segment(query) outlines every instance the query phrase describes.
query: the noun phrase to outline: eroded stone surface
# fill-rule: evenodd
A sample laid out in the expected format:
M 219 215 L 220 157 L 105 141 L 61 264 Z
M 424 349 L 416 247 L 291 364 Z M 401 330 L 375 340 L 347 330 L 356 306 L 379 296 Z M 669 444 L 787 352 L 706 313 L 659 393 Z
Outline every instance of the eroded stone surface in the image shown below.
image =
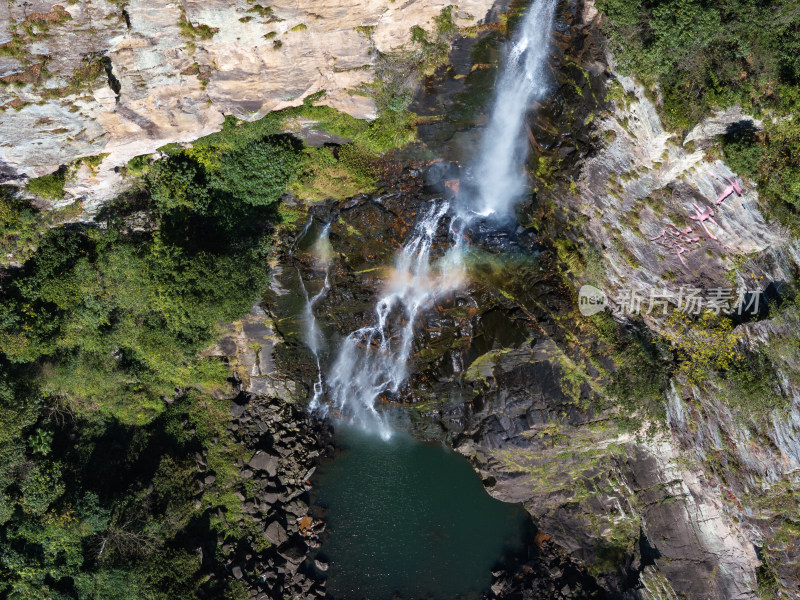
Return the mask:
M 31 83 L 0 88 L 1 175 L 6 179 L 41 176 L 79 157 L 108 153 L 97 174 L 79 177 L 65 188 L 71 195 L 88 197 L 85 209 L 90 213 L 118 191 L 122 179 L 113 171 L 135 156 L 150 153 L 166 143 L 191 141 L 220 129 L 225 114 L 253 120 L 271 111 L 301 104 L 303 98 L 324 89 L 328 92 L 323 102 L 359 118 L 375 117 L 375 104 L 367 97 L 350 93 L 371 79 L 377 55 L 407 43 L 414 24 L 433 30 L 433 20 L 447 3 L 436 0 L 346 2 L 342 0 L 278 0 L 268 3 L 193 0 L 156 3 L 140 0 L 113 3 L 103 0 L 59 4 L 46 0 L 0 6 L 0 41 L 8 40 L 36 15 L 47 15 L 47 27 L 21 47 L 19 57 L 3 58 L 0 71 L 7 80 L 22 76 Z M 493 0 L 466 0 L 459 3 L 456 19 L 459 25 L 477 24 L 487 17 Z M 89 80 L 69 83 L 87 66 L 105 58 L 108 66 Z M 187 32 L 192 26 L 197 33 L 203 25 L 216 32 L 209 39 Z M 48 77 L 37 75 L 45 64 Z

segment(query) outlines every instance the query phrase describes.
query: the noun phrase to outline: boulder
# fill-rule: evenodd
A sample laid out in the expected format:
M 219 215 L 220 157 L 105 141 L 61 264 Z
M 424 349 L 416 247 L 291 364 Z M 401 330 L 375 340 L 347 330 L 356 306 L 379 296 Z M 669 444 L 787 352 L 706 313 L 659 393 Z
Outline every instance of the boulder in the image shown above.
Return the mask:
M 279 458 L 268 454 L 262 451 L 257 451 L 248 464 L 253 470 L 266 472 L 269 477 L 274 477 L 277 473 L 279 462 Z
M 298 499 L 295 499 L 286 505 L 285 509 L 287 513 L 300 517 L 305 516 L 308 511 L 308 505 L 304 502 Z
M 237 402 L 232 402 L 230 410 L 231 415 L 234 419 L 238 419 L 244 414 L 246 409 L 245 405 L 238 404 Z
M 425 192 L 439 194 L 444 193 L 446 189 L 446 181 L 451 180 L 455 180 L 459 178 L 459 164 L 452 162 L 437 161 L 426 168 L 423 174 L 423 188 Z
M 276 492 L 264 492 L 260 497 L 262 501 L 266 504 L 270 506 L 274 505 L 278 500 L 280 494 Z
M 288 539 L 288 535 L 285 528 L 277 521 L 273 521 L 266 528 L 264 535 L 267 540 L 274 545 L 279 546 L 285 543 Z
M 307 546 L 302 540 L 295 538 L 279 549 L 277 554 L 286 560 L 286 567 L 287 571 L 294 573 L 306 557 Z
M 314 561 L 314 566 L 320 571 L 324 572 L 328 570 L 329 566 L 327 562 L 324 559 L 318 558 Z

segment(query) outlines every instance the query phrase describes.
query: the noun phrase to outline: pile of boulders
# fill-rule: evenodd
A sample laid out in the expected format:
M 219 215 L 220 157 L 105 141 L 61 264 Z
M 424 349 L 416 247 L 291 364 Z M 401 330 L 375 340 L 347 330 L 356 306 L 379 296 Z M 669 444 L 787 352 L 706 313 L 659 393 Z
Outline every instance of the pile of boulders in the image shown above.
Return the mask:
M 242 394 L 232 402 L 230 430 L 239 443 L 248 449 L 249 459 L 237 461 L 243 483 L 238 493 L 246 517 L 259 523 L 269 548 L 254 550 L 248 542 L 222 543 L 221 549 L 226 558 L 225 570 L 246 585 L 250 598 L 261 600 L 287 597 L 300 600 L 310 600 L 326 596 L 324 581 L 315 578 L 305 562 L 309 551 L 319 547 L 319 538 L 325 524 L 309 515 L 309 499 L 310 481 L 320 457 L 332 451 L 330 432 L 323 423 L 310 421 L 304 411 L 282 400 Z M 315 564 L 317 571 L 326 569 L 325 563 Z

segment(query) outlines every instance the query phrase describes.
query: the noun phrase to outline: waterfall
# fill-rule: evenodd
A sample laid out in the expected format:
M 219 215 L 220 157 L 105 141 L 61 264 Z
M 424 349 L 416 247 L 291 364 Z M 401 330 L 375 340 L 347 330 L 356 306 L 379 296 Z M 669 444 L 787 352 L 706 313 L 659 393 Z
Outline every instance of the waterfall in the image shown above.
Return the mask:
M 535 0 L 520 24 L 520 30 L 505 56 L 504 67 L 499 79 L 489 122 L 483 134 L 478 156 L 470 171 L 475 182 L 473 193 L 462 193 L 452 211 L 448 202 L 434 202 L 419 219 L 409 239 L 396 259 L 393 274 L 375 308 L 373 324 L 350 333 L 344 340 L 327 379 L 327 405 L 320 404 L 323 393 L 322 370 L 310 407 L 326 414 L 331 407 L 336 415 L 378 433 L 385 439 L 391 438 L 392 430 L 385 414 L 376 405 L 382 395 L 396 393 L 407 377 L 407 362 L 411 352 L 417 318 L 435 299 L 459 288 L 465 277 L 464 254 L 465 241 L 460 232 L 477 216 L 506 216 L 525 192 L 527 180 L 524 170 L 528 147 L 524 129 L 525 117 L 532 101 L 543 98 L 547 87 L 546 71 L 556 0 Z M 432 264 L 431 255 L 434 239 L 444 218 L 449 221 L 451 247 L 444 256 Z M 315 298 L 307 299 L 307 341 L 319 364 L 318 349 L 320 338 L 313 314 Z M 328 288 L 327 275 L 325 286 L 317 296 L 325 293 Z
M 458 286 L 458 277 L 448 268 L 431 268 L 430 255 L 436 233 L 449 208 L 448 202 L 435 204 L 419 219 L 409 241 L 398 256 L 385 292 L 375 307 L 374 324 L 354 331 L 344 340 L 328 380 L 331 404 L 341 415 L 368 429 L 377 431 L 387 440 L 391 435 L 391 427 L 376 407 L 376 402 L 382 394 L 396 392 L 407 377 L 406 366 L 414 336 L 415 321 L 421 310 L 428 306 L 435 296 Z
M 471 169 L 476 188 L 474 197 L 468 200 L 466 208 L 481 216 L 495 215 L 501 217 L 508 216 L 515 202 L 524 195 L 527 182 L 524 164 L 528 154 L 528 142 L 524 130 L 526 114 L 532 102 L 543 99 L 548 89 L 548 71 L 547 60 L 550 50 L 550 40 L 557 0 L 535 0 L 520 23 L 519 31 L 506 55 L 504 66 L 497 83 L 492 110 L 488 124 L 483 133 L 477 159 Z
M 327 223 L 324 227 L 313 247 L 313 252 L 317 263 L 324 268 L 324 284 L 318 293 L 311 298 L 298 272 L 300 283 L 304 293 L 306 302 L 303 313 L 304 330 L 305 334 L 304 340 L 315 358 L 318 376 L 314 386 L 314 393 L 308 409 L 314 411 L 320 407 L 320 400 L 323 394 L 323 373 L 320 356 L 324 338 L 313 311 L 315 304 L 326 295 L 330 288 L 329 280 L 332 251 L 329 239 L 330 223 Z M 310 221 L 304 232 L 309 228 Z

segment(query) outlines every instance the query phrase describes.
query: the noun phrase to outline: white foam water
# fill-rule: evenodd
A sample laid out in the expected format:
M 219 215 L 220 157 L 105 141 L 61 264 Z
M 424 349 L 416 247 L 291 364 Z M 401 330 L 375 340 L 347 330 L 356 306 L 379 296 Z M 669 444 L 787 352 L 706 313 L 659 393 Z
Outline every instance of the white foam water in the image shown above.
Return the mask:
M 435 297 L 459 286 L 458 276 L 441 261 L 441 265 L 431 265 L 430 256 L 437 231 L 449 208 L 448 203 L 442 202 L 432 206 L 417 223 L 409 241 L 398 256 L 385 292 L 376 305 L 373 324 L 354 331 L 343 341 L 337 358 L 331 370 L 328 380 L 330 402 L 339 415 L 366 429 L 376 431 L 386 439 L 390 438 L 392 430 L 384 415 L 378 410 L 377 402 L 384 393 L 396 393 L 407 376 L 407 363 L 414 337 L 414 327 L 420 311 L 429 306 Z

